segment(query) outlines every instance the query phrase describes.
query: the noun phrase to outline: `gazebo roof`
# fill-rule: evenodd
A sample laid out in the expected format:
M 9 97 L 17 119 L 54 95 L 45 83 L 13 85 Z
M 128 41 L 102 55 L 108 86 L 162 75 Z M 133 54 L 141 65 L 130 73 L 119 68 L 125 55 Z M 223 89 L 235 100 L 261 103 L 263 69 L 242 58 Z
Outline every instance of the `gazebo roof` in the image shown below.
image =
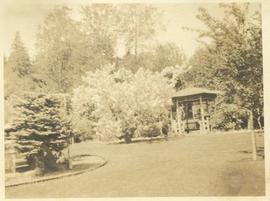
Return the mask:
M 179 91 L 174 94 L 173 97 L 183 97 L 195 95 L 204 94 L 212 95 L 216 95 L 222 93 L 219 91 L 211 90 L 203 88 L 199 88 L 193 87 L 191 88 L 187 88 Z

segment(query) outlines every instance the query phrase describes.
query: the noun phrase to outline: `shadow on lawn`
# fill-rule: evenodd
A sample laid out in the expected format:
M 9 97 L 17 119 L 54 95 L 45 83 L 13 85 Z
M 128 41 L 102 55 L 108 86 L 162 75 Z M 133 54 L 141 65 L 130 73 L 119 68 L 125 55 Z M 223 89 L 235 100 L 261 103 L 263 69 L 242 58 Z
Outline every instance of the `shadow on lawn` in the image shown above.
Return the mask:
M 146 143 L 144 142 L 151 143 L 155 143 L 164 141 L 168 141 L 168 139 L 166 138 L 151 138 L 153 139 L 149 138 L 146 138 L 142 139 L 133 139 L 128 143 L 124 141 L 121 141 L 114 144 L 127 144 L 142 143 Z
M 220 190 L 222 196 L 226 195 L 235 196 L 261 196 L 265 195 L 265 183 L 264 164 L 262 160 L 253 161 L 250 157 L 250 159 L 245 159 L 240 161 L 228 162 L 225 168 L 222 169 L 220 176 L 221 182 L 219 188 L 223 188 Z
M 262 146 L 258 147 L 257 146 L 256 152 L 257 150 L 257 156 L 264 158 L 264 147 Z M 249 150 L 243 150 L 238 152 L 246 154 L 251 154 L 253 153 Z
M 97 166 L 99 165 L 97 164 L 75 164 L 77 165 L 73 165 L 72 169 L 66 170 L 60 170 L 52 172 L 50 172 L 43 175 L 46 176 L 53 176 L 60 175 L 64 173 L 74 173 L 76 172 L 85 170 L 96 167 Z

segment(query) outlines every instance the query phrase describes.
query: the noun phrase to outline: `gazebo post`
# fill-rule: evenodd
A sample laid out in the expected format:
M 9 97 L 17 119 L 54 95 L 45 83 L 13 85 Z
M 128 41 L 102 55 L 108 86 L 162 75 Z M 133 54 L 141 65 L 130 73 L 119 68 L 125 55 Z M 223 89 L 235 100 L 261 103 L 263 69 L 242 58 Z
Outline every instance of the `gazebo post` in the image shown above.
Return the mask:
M 177 126 L 180 133 L 181 133 L 181 115 L 179 109 L 179 103 L 177 100 L 176 105 L 176 112 Z
M 216 114 L 216 109 L 217 103 L 216 99 L 214 99 L 214 117 Z
M 213 110 L 214 108 L 213 113 L 213 115 L 211 115 L 211 133 L 212 131 L 212 126 L 213 120 L 212 116 L 216 117 L 216 108 L 217 102 L 215 97 L 213 101 L 214 106 Z
M 187 133 L 189 133 L 189 126 L 188 117 L 189 119 L 188 112 L 188 104 L 189 103 L 185 102 L 185 107 L 184 105 L 185 111 L 184 109 L 185 115 L 185 121 L 186 119 L 185 127 L 184 131 Z
M 182 135 L 185 131 L 185 124 L 183 122 L 185 117 L 183 116 L 185 115 L 184 108 L 184 104 L 182 101 L 181 105 L 181 109 L 180 122 L 181 133 Z
M 174 128 L 173 115 L 173 108 L 171 107 L 170 115 L 171 125 L 171 129 L 172 133 L 175 132 Z
M 204 111 L 203 107 L 202 96 L 200 96 L 200 103 L 201 117 L 201 122 L 202 120 L 200 131 L 204 131 L 205 129 Z

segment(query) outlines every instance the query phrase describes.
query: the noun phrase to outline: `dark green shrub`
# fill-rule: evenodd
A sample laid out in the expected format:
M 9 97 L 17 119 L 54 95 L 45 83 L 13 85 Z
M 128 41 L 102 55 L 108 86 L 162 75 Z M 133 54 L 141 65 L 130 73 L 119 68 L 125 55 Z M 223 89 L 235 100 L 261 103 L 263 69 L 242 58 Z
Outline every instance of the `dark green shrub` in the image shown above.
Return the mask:
M 248 116 L 247 115 L 247 111 L 234 104 L 227 104 L 223 103 L 218 106 L 215 113 L 212 117 L 211 119 L 212 119 L 213 128 L 216 129 L 229 130 L 233 130 L 242 129 L 247 127 L 247 120 Z
M 26 93 L 15 106 L 16 116 L 12 123 L 13 132 L 11 134 L 15 137 L 17 145 L 15 146 L 20 153 L 26 153 L 26 157 L 29 164 L 33 169 L 37 167 L 45 171 L 57 170 L 57 162 L 61 155 L 62 150 L 66 148 L 68 144 L 68 138 L 72 135 L 70 123 L 65 119 L 66 113 L 65 96 L 60 94 L 59 95 Z

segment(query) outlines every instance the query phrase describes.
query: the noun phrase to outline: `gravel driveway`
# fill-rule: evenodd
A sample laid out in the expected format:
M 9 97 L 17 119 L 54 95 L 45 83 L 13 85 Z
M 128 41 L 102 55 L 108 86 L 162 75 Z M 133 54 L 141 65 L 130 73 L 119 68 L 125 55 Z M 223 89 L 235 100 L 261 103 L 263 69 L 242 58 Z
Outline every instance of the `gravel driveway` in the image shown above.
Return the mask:
M 261 158 L 257 161 L 251 161 L 251 154 L 249 152 L 251 148 L 250 141 L 250 135 L 246 134 L 212 134 L 214 135 L 177 137 L 166 141 L 148 142 L 144 142 L 129 144 L 115 144 L 109 145 L 86 142 L 75 144 L 72 148 L 73 154 L 96 154 L 105 158 L 108 160 L 108 164 L 103 167 L 81 175 L 40 183 L 8 188 L 6 190 L 6 198 L 57 198 L 80 197 L 108 197 L 159 196 L 165 197 L 174 196 L 255 196 L 264 195 L 264 162 Z

